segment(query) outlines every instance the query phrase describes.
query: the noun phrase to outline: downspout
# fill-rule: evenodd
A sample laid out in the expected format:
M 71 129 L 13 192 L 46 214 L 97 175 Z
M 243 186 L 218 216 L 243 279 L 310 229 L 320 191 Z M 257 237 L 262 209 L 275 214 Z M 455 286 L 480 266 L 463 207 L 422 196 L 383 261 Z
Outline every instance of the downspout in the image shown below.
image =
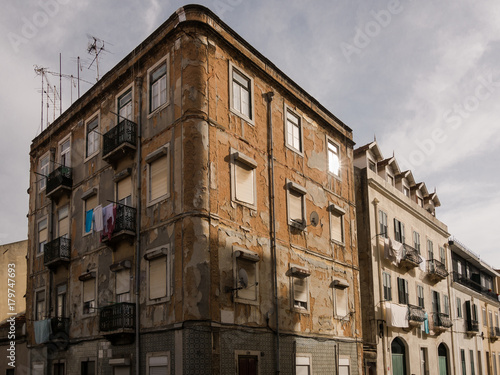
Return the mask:
M 279 327 L 279 303 L 277 277 L 277 262 L 276 239 L 275 197 L 274 174 L 274 162 L 273 139 L 272 116 L 272 100 L 275 92 L 269 92 L 264 95 L 268 105 L 267 115 L 268 129 L 268 139 L 269 177 L 270 211 L 271 235 L 271 254 L 273 261 L 273 285 L 275 301 L 275 314 L 276 336 L 276 368 L 275 373 L 280 374 L 280 350 Z
M 452 326 L 451 328 L 451 343 L 452 349 L 451 347 L 453 365 L 454 363 L 455 365 L 456 356 L 459 352 L 455 353 L 455 339 L 454 330 Z M 452 307 L 451 309 L 452 304 L 451 283 L 451 279 L 450 275 L 448 275 L 447 280 L 447 288 L 449 299 L 449 307 L 450 311 L 448 311 L 450 317 L 451 317 Z M 445 246 L 446 254 L 446 261 L 448 265 L 453 264 L 449 261 L 452 260 L 448 258 L 449 251 L 447 246 Z M 456 300 L 455 298 L 455 302 L 456 304 Z M 471 308 L 473 308 L 472 305 Z M 472 315 L 472 310 L 471 313 Z
M 142 128 L 141 130 L 142 122 L 142 85 L 143 81 L 142 77 L 136 77 L 136 84 L 138 88 L 138 107 L 137 130 L 137 200 L 136 233 L 135 275 L 135 300 L 136 316 L 135 323 L 136 327 L 135 332 L 135 339 L 136 369 L 135 374 L 140 375 L 140 285 L 141 287 L 140 278 L 140 237 L 141 215 L 141 163 L 142 159 L 141 155 L 142 149 Z
M 379 303 L 381 303 L 383 298 L 383 290 L 382 273 L 381 268 L 382 266 L 380 256 L 379 243 L 378 245 L 379 237 L 383 233 L 378 233 L 379 229 L 378 205 L 379 201 L 376 197 L 372 202 L 374 206 L 375 225 L 375 229 L 376 235 L 375 234 L 376 242 L 376 247 L 375 245 L 377 256 L 376 255 L 377 263 L 378 278 L 379 288 Z M 388 374 L 387 365 L 387 357 L 386 359 L 387 351 L 387 345 L 386 341 L 387 339 L 384 328 L 383 333 L 384 333 L 382 339 L 383 349 L 382 353 L 383 355 L 383 363 L 384 369 L 383 374 Z M 380 305 L 381 316 L 380 317 L 383 322 L 384 319 L 384 313 L 382 305 Z M 370 239 L 370 247 L 372 247 L 372 239 Z M 375 329 L 379 329 L 378 325 Z

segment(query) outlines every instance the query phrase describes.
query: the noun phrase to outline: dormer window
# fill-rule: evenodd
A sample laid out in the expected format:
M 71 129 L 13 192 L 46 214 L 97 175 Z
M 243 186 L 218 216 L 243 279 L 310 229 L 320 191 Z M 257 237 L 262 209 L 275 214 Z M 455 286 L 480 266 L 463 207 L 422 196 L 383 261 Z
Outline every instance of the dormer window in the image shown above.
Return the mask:
M 424 206 L 424 202 L 422 198 L 417 196 L 417 204 L 421 207 L 423 208 Z
M 375 162 L 374 162 L 370 160 L 368 162 L 368 166 L 370 170 L 376 173 L 376 166 Z
M 405 186 L 403 186 L 403 192 L 405 196 L 410 197 L 410 189 Z
M 392 175 L 388 174 L 387 177 L 388 177 L 388 181 L 391 186 L 394 186 L 394 177 Z

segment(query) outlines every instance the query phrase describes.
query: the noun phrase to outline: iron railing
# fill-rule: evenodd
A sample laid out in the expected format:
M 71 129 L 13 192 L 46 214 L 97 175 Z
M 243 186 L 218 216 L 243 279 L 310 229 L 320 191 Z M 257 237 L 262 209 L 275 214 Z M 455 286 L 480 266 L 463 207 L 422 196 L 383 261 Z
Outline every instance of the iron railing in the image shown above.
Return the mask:
M 452 327 L 453 323 L 448 314 L 440 313 L 432 313 L 432 317 L 433 321 L 435 327 L 449 328 Z
M 71 245 L 71 239 L 64 237 L 60 237 L 44 245 L 44 264 L 46 265 L 52 263 L 56 261 L 70 261 Z
M 113 233 L 116 233 L 122 231 L 127 231 L 136 232 L 136 208 L 131 207 L 123 205 L 117 205 L 116 217 L 115 226 Z
M 70 320 L 69 318 L 55 317 L 51 319 L 50 324 L 51 322 L 52 335 L 57 335 L 55 334 L 61 333 L 68 334 L 69 332 L 69 326 Z
M 125 329 L 135 329 L 135 303 L 122 302 L 124 303 L 118 303 L 105 307 L 101 309 L 100 314 L 99 327 L 100 331 L 107 332 L 115 331 Z
M 137 141 L 137 128 L 136 124 L 129 120 L 123 119 L 118 125 L 114 127 L 104 134 L 103 149 L 103 154 L 104 156 L 110 153 L 116 149 L 120 146 L 125 143 L 135 146 Z
M 447 277 L 449 273 L 446 269 L 445 265 L 439 261 L 435 259 L 433 259 L 428 261 L 428 273 L 436 275 L 443 279 Z
M 471 319 L 466 321 L 466 331 L 469 332 L 479 332 L 479 322 L 476 320 Z
M 416 265 L 420 264 L 423 260 L 416 249 L 407 244 L 403 244 L 403 255 L 402 260 L 404 260 L 408 262 L 410 262 Z
M 408 305 L 408 319 L 409 321 L 420 322 L 424 322 L 425 320 L 425 311 L 422 307 L 413 305 Z
M 53 191 L 62 186 L 69 188 L 73 187 L 72 186 L 72 168 L 65 166 L 61 166 L 56 169 L 48 175 L 47 179 L 46 194 L 50 195 Z
M 497 302 L 499 301 L 498 294 L 484 287 L 480 284 L 473 280 L 467 277 L 463 274 L 459 274 L 459 273 L 455 271 L 452 273 L 453 277 L 453 281 L 461 284 Z

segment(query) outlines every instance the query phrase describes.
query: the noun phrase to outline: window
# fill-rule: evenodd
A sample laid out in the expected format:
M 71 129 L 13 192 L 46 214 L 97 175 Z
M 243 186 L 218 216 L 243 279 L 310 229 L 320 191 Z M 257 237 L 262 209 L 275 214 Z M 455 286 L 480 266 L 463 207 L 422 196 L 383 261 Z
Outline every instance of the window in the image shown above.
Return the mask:
M 439 247 L 440 253 L 440 262 L 444 265 L 446 265 L 446 257 L 445 248 L 443 247 Z
M 483 326 L 487 326 L 487 319 L 486 310 L 483 306 L 482 310 L 482 314 Z
M 420 255 L 420 234 L 418 232 L 414 231 L 413 233 L 414 247 L 418 252 Z
M 116 196 L 117 202 L 121 205 L 123 205 L 131 207 L 132 205 L 132 180 L 130 176 L 120 179 L 116 184 Z
M 171 260 L 170 249 L 168 245 L 148 251 L 144 256 L 148 263 L 148 271 L 147 275 L 148 285 L 148 294 L 149 300 L 153 303 L 166 301 L 170 298 L 171 284 L 170 276 L 171 274 Z
M 306 222 L 305 219 L 306 215 L 305 208 L 305 196 L 307 192 L 305 188 L 293 182 L 287 180 L 287 184 L 288 188 L 287 193 L 288 219 L 289 225 L 293 226 L 300 229 L 305 229 Z
M 302 121 L 300 117 L 285 105 L 286 117 L 286 131 L 285 135 L 286 141 L 286 145 L 290 148 L 299 153 L 303 153 L 302 144 Z
M 499 320 L 498 313 L 495 312 L 495 327 L 497 327 L 498 329 L 499 325 Z
M 247 204 L 252 206 L 256 206 L 256 171 L 257 163 L 251 158 L 233 149 L 231 155 L 232 162 L 231 166 L 232 170 L 232 199 L 238 203 Z
M 39 164 L 39 172 L 38 170 L 39 176 L 38 174 L 39 191 L 45 190 L 46 186 L 47 178 L 49 174 L 50 159 L 48 154 L 47 154 L 40 159 Z
M 169 145 L 167 144 L 146 157 L 146 161 L 148 164 L 148 203 L 151 204 L 155 203 L 170 196 L 170 158 Z
M 131 120 L 133 115 L 132 110 L 132 90 L 130 89 L 123 94 L 119 96 L 118 101 L 118 123 L 124 120 L 124 119 Z
M 335 312 L 335 316 L 339 319 L 343 319 L 347 318 L 349 314 L 348 305 L 348 289 L 343 286 L 341 287 L 334 287 L 334 294 Z
M 328 171 L 338 177 L 340 176 L 340 150 L 338 145 L 332 141 L 328 139 Z
M 58 220 L 57 225 L 57 237 L 66 237 L 67 239 L 69 232 L 69 207 L 70 206 L 66 205 L 62 207 L 57 211 L 57 216 Z
M 130 302 L 130 269 L 123 269 L 115 273 L 115 294 L 117 303 L 124 302 Z
M 406 197 L 410 197 L 410 191 L 408 187 L 404 186 L 403 187 L 403 192 Z
M 48 221 L 46 217 L 38 222 L 38 246 L 37 253 L 41 255 L 44 251 L 44 246 L 47 242 L 48 235 L 48 231 L 47 227 Z
M 86 156 L 87 158 L 96 154 L 99 150 L 100 144 L 99 123 L 99 116 L 97 115 L 91 120 L 86 124 Z
M 84 201 L 85 222 L 84 230 L 84 234 L 88 234 L 92 232 L 93 226 L 93 214 L 94 208 L 96 208 L 98 201 L 96 191 L 92 190 L 92 195 L 88 196 Z
M 158 353 L 148 354 L 147 365 L 148 366 L 147 373 L 149 375 L 165 375 L 170 373 L 170 367 L 169 352 L 165 353 Z
M 95 375 L 96 373 L 96 368 L 95 361 L 84 361 L 82 362 L 81 363 L 81 375 Z
M 435 314 L 437 311 L 437 313 L 441 312 L 440 303 L 440 295 L 438 292 L 434 291 L 432 291 L 432 310 Z
M 447 295 L 443 295 L 444 301 L 444 312 L 447 316 L 448 315 L 450 314 L 449 297 Z
M 493 364 L 493 374 L 496 375 L 497 375 L 497 361 L 495 352 L 492 352 L 491 360 Z
M 391 279 L 391 275 L 385 272 L 383 272 L 383 286 L 384 300 L 387 301 L 391 301 L 392 299 L 392 292 Z
M 409 304 L 409 293 L 408 282 L 407 280 L 402 278 L 398 278 L 398 291 L 399 303 L 402 304 Z
M 475 371 L 474 356 L 474 352 L 473 350 L 469 350 L 470 356 L 470 363 L 471 371 L 471 375 L 475 375 Z
M 82 282 L 83 292 L 83 314 L 91 314 L 95 312 L 96 304 L 95 298 L 96 294 L 96 281 L 95 277 L 90 277 Z
M 165 105 L 168 101 L 168 92 L 167 87 L 168 75 L 168 71 L 167 67 L 169 61 L 167 57 L 166 59 L 161 61 L 148 71 L 149 89 L 149 105 L 150 109 L 149 112 L 151 113 Z
M 394 219 L 394 220 L 395 240 L 401 243 L 405 243 L 405 237 L 404 228 L 404 224 L 399 221 L 400 220 Z
M 233 268 L 234 272 L 233 276 L 235 281 L 234 285 L 235 291 L 235 301 L 242 303 L 258 303 L 258 263 L 260 259 L 259 255 L 257 253 L 243 249 L 235 248 L 233 255 L 234 259 Z
M 392 175 L 388 174 L 387 177 L 388 177 L 388 181 L 391 186 L 394 186 L 394 177 Z
M 423 286 L 419 285 L 417 285 L 417 296 L 418 306 L 422 308 L 423 309 L 425 308 L 424 299 L 424 290 Z
M 458 318 L 462 318 L 463 317 L 462 310 L 462 305 L 461 300 L 458 296 L 456 299 L 457 309 L 457 316 Z
M 340 207 L 335 205 L 331 203 L 330 208 L 331 240 L 338 242 L 343 244 L 345 242 L 344 235 L 344 219 L 345 211 Z
M 65 375 L 65 364 L 63 363 L 54 363 L 53 366 L 53 370 L 52 374 L 55 375 Z
M 60 160 L 59 162 L 61 166 L 71 167 L 71 143 L 69 138 L 68 138 L 62 142 L 59 146 L 60 154 L 59 158 Z
M 256 356 L 254 352 L 246 352 L 249 353 L 254 354 L 254 355 L 237 355 L 237 362 L 238 366 L 237 373 L 239 375 L 258 375 L 259 371 L 258 359 L 260 354 Z
M 381 210 L 379 210 L 379 221 L 380 229 L 379 227 L 380 233 L 380 235 L 386 238 L 388 238 L 388 229 L 387 218 L 387 214 Z
M 461 360 L 462 374 L 462 375 L 466 375 L 467 374 L 466 367 L 466 363 L 465 352 L 462 348 L 460 351 Z
M 253 84 L 253 80 L 239 69 L 230 64 L 229 68 L 230 70 L 230 108 L 234 113 L 253 123 L 253 90 L 252 92 Z
M 296 359 L 295 363 L 296 365 L 296 369 L 295 374 L 298 375 L 310 375 L 313 373 L 311 369 L 311 358 L 308 356 L 297 356 Z
M 339 370 L 338 374 L 341 375 L 350 375 L 350 362 L 349 358 L 339 358 Z
M 45 290 L 40 290 L 35 292 L 35 320 L 39 321 L 40 320 L 44 320 L 45 318 Z
M 300 312 L 304 312 L 309 310 L 309 301 L 308 280 L 311 273 L 306 269 L 301 267 L 293 266 L 290 269 L 291 294 L 292 306 L 293 309 Z
M 427 240 L 428 259 L 430 261 L 434 259 L 433 248 L 433 242 L 431 240 Z
M 417 204 L 421 207 L 423 208 L 424 207 L 424 203 L 422 198 L 418 196 L 417 197 Z
M 62 284 L 57 286 L 57 288 L 56 293 L 57 291 L 56 300 L 56 316 L 60 318 L 65 318 L 67 317 L 66 306 L 67 284 Z
M 374 172 L 376 172 L 376 166 L 375 162 L 374 162 L 370 160 L 368 161 L 369 165 L 369 169 Z
M 33 362 L 32 370 L 31 374 L 34 375 L 44 375 L 44 363 L 38 362 L 34 363 Z

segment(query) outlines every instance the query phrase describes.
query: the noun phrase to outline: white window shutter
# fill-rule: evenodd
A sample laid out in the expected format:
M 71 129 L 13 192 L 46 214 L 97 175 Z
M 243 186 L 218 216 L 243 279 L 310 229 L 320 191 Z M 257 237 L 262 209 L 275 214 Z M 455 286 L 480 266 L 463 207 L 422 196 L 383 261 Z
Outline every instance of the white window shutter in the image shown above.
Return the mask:
M 289 192 L 289 206 L 290 214 L 289 212 L 290 218 L 293 222 L 294 221 L 302 223 L 304 218 L 303 217 L 303 213 L 302 202 L 303 196 L 301 193 L 294 191 L 296 190 L 291 189 Z
M 293 284 L 294 300 L 296 301 L 303 302 L 307 303 L 308 298 L 307 293 L 307 278 L 300 278 L 294 277 L 293 280 Z
M 254 177 L 255 169 L 247 167 L 243 163 L 235 162 L 235 183 L 236 181 L 235 192 L 236 198 L 238 201 L 245 202 L 251 204 L 255 204 L 254 200 Z
M 166 297 L 167 293 L 167 257 L 163 256 L 149 261 L 149 299 L 156 299 Z
M 169 179 L 168 172 L 168 156 L 164 156 L 155 160 L 150 163 L 150 200 L 152 201 L 161 197 L 168 194 L 168 183 Z

